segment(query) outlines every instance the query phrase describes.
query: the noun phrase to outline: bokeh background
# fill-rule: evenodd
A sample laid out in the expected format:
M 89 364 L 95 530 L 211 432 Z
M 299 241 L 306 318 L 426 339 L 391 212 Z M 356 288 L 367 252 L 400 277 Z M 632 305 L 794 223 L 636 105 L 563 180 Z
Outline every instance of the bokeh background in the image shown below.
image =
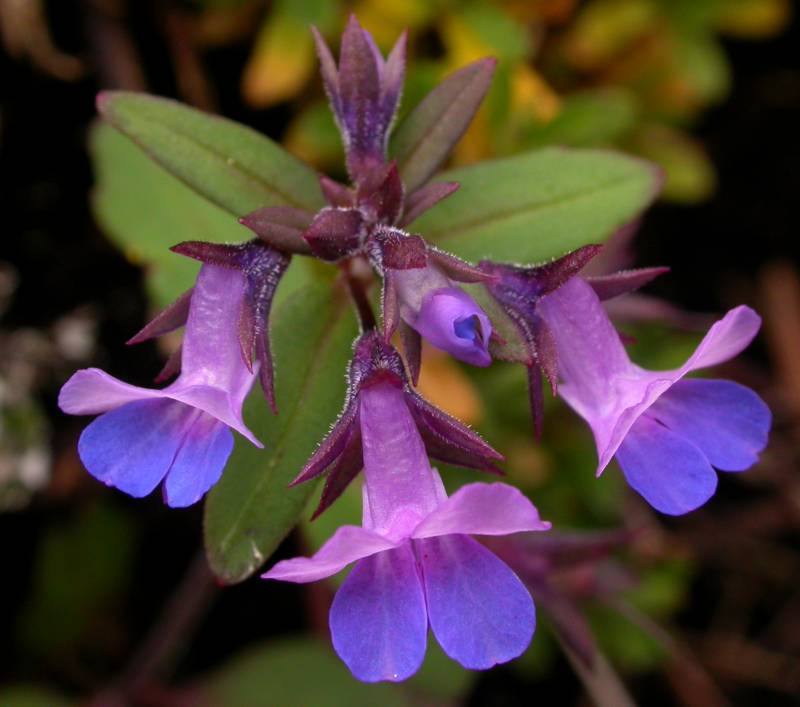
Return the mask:
M 190 237 L 142 208 L 136 180 L 130 180 L 131 218 L 150 240 L 121 248 L 120 226 L 104 209 L 101 192 L 117 157 L 97 149 L 94 98 L 100 88 L 146 89 L 252 125 L 331 176 L 342 176 L 340 141 L 324 102 L 308 25 L 314 23 L 333 43 L 351 10 L 384 48 L 409 27 L 411 64 L 403 107 L 413 106 L 445 73 L 486 54 L 501 60 L 488 100 L 452 158 L 458 165 L 551 144 L 614 148 L 656 161 L 666 173 L 663 195 L 634 232 L 615 244 L 607 258 L 622 265 L 670 265 L 673 271 L 615 312 L 620 328 L 636 340 L 631 353 L 643 366 L 666 367 L 683 358 L 715 314 L 741 302 L 755 306 L 765 318 L 763 334 L 746 354 L 720 372 L 755 388 L 773 408 L 776 426 L 761 464 L 745 475 L 725 476 L 712 503 L 683 519 L 659 517 L 628 491 L 615 468 L 594 480 L 593 446 L 587 429 L 558 402 L 549 401 L 543 441 L 532 439 L 521 370 L 500 364 L 478 373 L 432 353 L 426 357 L 421 384 L 424 394 L 481 430 L 508 458 L 507 473 L 561 529 L 626 531 L 616 551 L 600 560 L 563 570 L 553 580 L 587 615 L 605 660 L 637 703 L 651 705 L 795 704 L 800 690 L 800 290 L 797 256 L 800 143 L 800 29 L 791 0 L 289 0 L 0 0 L 0 194 L 3 222 L 0 261 L 0 541 L 2 564 L 0 627 L 0 705 L 8 705 L 459 705 L 588 704 L 591 698 L 542 619 L 532 647 L 520 660 L 484 674 L 467 673 L 432 649 L 421 674 L 402 686 L 361 687 L 338 662 L 327 641 L 326 614 L 334 586 L 286 586 L 253 580 L 225 589 L 214 584 L 201 553 L 202 508 L 170 512 L 156 496 L 137 502 L 98 484 L 83 469 L 74 449 L 84 420 L 63 416 L 54 405 L 59 387 L 76 368 L 98 364 L 121 378 L 146 386 L 162 365 L 167 348 L 123 345 L 175 288 L 169 268 L 153 268 L 150 253 Z M 351 495 L 315 524 L 303 523 L 278 551 L 279 558 L 311 549 L 358 506 Z

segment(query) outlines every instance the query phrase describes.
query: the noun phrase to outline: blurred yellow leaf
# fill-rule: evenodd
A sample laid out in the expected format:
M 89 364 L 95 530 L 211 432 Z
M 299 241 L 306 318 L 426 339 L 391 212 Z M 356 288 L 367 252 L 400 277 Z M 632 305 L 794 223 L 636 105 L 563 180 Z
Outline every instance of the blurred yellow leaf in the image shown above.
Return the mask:
M 264 108 L 281 101 L 294 97 L 303 87 L 311 76 L 315 65 L 313 41 L 308 27 L 289 14 L 276 14 L 271 16 L 261 29 L 252 54 L 245 68 L 242 80 L 242 91 L 246 102 L 255 107 Z
M 447 48 L 449 65 L 453 68 L 457 68 L 484 57 L 492 55 L 492 47 L 484 41 L 474 28 L 460 15 L 449 14 L 443 17 L 440 23 L 442 38 Z
M 483 416 L 483 405 L 476 388 L 470 379 L 449 356 L 426 345 L 423 350 L 423 362 L 418 387 L 420 394 L 427 400 L 451 415 L 468 424 L 477 424 Z
M 253 51 L 242 78 L 242 89 L 246 102 L 255 107 L 265 107 L 297 95 L 316 71 L 316 59 L 310 24 L 315 26 L 326 36 L 337 28 L 339 13 L 339 0 L 304 0 L 300 3 L 293 0 L 278 0 L 274 4 L 257 37 Z
M 729 0 L 720 6 L 716 20 L 717 27 L 724 33 L 745 39 L 759 39 L 773 36 L 785 29 L 791 19 L 792 11 L 789 0 Z
M 500 8 L 486 3 L 470 2 L 459 6 L 458 11 L 444 16 L 440 25 L 443 41 L 447 49 L 450 64 L 454 68 L 487 56 L 495 56 L 502 62 L 518 62 L 526 57 L 532 47 L 527 27 L 517 22 Z
M 628 49 L 645 34 L 653 30 L 661 20 L 659 11 L 655 4 L 649 0 L 595 0 L 586 5 L 574 21 L 565 38 L 564 51 L 566 58 L 576 67 L 585 71 L 595 71 L 600 69 L 618 54 Z
M 558 115 L 561 104 L 559 97 L 538 72 L 526 64 L 522 64 L 514 69 L 511 81 L 511 114 L 531 115 L 541 122 L 548 122 L 552 120 Z
M 453 150 L 452 157 L 452 163 L 456 165 L 470 164 L 493 156 L 491 129 L 487 105 L 482 105 L 476 114 L 464 135 Z
M 406 29 L 413 30 L 418 29 L 430 23 L 438 10 L 437 3 L 430 0 L 362 0 L 355 5 L 353 10 L 363 27 L 373 34 L 376 42 L 380 47 L 387 49 L 394 44 L 401 32 Z

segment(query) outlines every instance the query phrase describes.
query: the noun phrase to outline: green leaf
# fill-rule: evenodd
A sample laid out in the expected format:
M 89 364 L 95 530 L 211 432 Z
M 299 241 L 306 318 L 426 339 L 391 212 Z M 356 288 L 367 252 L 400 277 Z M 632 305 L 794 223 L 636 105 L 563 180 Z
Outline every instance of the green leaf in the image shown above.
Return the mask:
M 43 687 L 22 684 L 6 686 L 0 689 L 0 706 L 5 707 L 70 707 L 76 703 Z
M 632 128 L 637 117 L 637 108 L 634 94 L 625 88 L 615 87 L 606 87 L 573 93 L 566 98 L 560 111 L 554 119 L 544 124 L 537 125 L 528 131 L 524 141 L 527 146 L 531 148 L 549 145 L 559 145 L 575 147 L 594 147 L 610 145 L 625 136 Z
M 547 148 L 509 158 L 443 172 L 437 179 L 461 182 L 460 189 L 414 223 L 414 230 L 433 243 L 468 260 L 488 258 L 501 261 L 539 263 L 562 255 L 586 244 L 603 242 L 618 228 L 634 219 L 653 199 L 659 187 L 659 176 L 656 168 L 644 161 L 608 151 Z
M 184 240 L 199 240 L 213 242 L 234 242 L 248 240 L 253 234 L 227 212 L 201 197 L 150 159 L 129 139 L 105 123 L 96 123 L 90 134 L 90 147 L 96 182 L 92 203 L 95 215 L 105 233 L 129 260 L 146 268 L 148 289 L 157 306 L 165 306 L 192 285 L 200 266 L 197 262 L 169 251 L 170 246 Z M 279 298 L 308 280 L 310 262 L 295 257 L 278 290 Z
M 228 707 L 307 707 L 311 705 L 324 705 L 328 707 L 405 707 L 410 704 L 400 687 L 389 684 L 367 684 L 357 681 L 337 657 L 330 646 L 309 636 L 271 642 L 251 649 L 237 656 L 190 693 L 198 697 L 198 707 L 210 707 L 220 705 Z
M 19 616 L 20 643 L 31 653 L 50 658 L 67 651 L 74 651 L 79 643 L 84 640 L 94 624 L 102 619 L 117 596 L 130 584 L 135 531 L 129 518 L 112 507 L 96 505 L 83 509 L 73 517 L 46 528 L 37 555 L 27 601 Z M 92 558 L 92 572 L 73 573 L 73 568 L 84 562 L 88 556 Z M 67 582 L 57 580 L 68 575 L 73 577 Z
M 94 166 L 96 185 L 93 195 L 93 206 L 96 218 L 106 234 L 133 263 L 147 266 L 150 286 L 159 304 L 167 304 L 191 286 L 200 264 L 169 251 L 169 247 L 183 240 L 199 240 L 215 242 L 233 242 L 247 240 L 252 234 L 227 212 L 202 198 L 151 160 L 132 142 L 107 124 L 96 123 L 90 134 L 90 150 Z
M 268 138 L 249 128 L 226 119 L 210 115 L 171 100 L 138 93 L 113 91 L 102 93 L 97 103 L 101 114 L 119 130 L 126 134 L 162 166 L 210 201 L 238 217 L 263 206 L 289 205 L 314 211 L 324 205 L 316 173 Z
M 265 451 L 239 439 L 219 484 L 210 492 L 205 509 L 205 545 L 210 565 L 219 578 L 230 583 L 242 581 L 256 571 L 296 523 L 316 485 L 310 482 L 291 489 L 286 487 L 298 473 L 335 418 L 344 400 L 345 384 L 344 374 L 356 331 L 355 322 L 344 294 L 328 285 L 315 284 L 296 291 L 276 309 L 272 332 L 276 372 L 276 391 L 280 414 L 276 416 L 270 414 L 261 394 L 251 395 L 245 407 L 245 417 L 256 435 L 265 445 Z
M 355 679 L 335 654 L 330 644 L 315 638 L 302 636 L 268 642 L 241 653 L 189 691 L 198 707 L 224 706 L 229 707 L 302 707 L 321 705 L 328 707 L 409 707 L 420 704 L 458 704 L 473 682 L 475 673 L 465 670 L 446 656 L 434 640 L 430 640 L 424 664 L 418 673 L 403 685 L 387 684 L 365 684 Z
M 397 162 L 398 169 L 406 187 L 409 192 L 424 184 L 441 164 L 463 134 L 479 107 L 490 85 L 496 62 L 494 59 L 482 59 L 468 65 L 448 76 L 437 86 L 403 119 L 392 137 L 390 149 L 390 154 Z

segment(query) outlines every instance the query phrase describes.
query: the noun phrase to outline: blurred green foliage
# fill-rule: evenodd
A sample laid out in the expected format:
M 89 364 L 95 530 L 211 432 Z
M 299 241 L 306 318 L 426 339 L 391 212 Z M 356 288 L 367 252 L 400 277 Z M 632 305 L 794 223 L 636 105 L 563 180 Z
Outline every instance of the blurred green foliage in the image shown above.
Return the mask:
M 20 645 L 29 653 L 47 661 L 57 661 L 84 643 L 90 635 L 96 652 L 101 653 L 105 650 L 103 643 L 114 638 L 103 633 L 103 619 L 127 592 L 132 580 L 134 552 L 136 544 L 136 527 L 126 515 L 110 506 L 96 504 L 81 507 L 74 516 L 46 528 L 39 544 L 28 601 L 18 617 L 17 627 Z
M 410 707 L 421 704 L 454 704 L 465 695 L 472 682 L 471 675 L 449 660 L 431 640 L 425 662 L 419 673 L 403 684 L 365 684 L 354 680 L 348 670 L 334 654 L 327 643 L 319 638 L 299 636 L 267 642 L 249 649 L 216 670 L 191 689 L 197 707 L 275 707 L 305 707 L 320 705 L 327 707 Z
M 454 163 L 463 164 L 546 145 L 613 146 L 658 162 L 668 176 L 662 197 L 687 204 L 707 198 L 715 188 L 715 170 L 702 147 L 691 136 L 691 127 L 705 111 L 725 98 L 731 86 L 730 68 L 719 40 L 727 35 L 756 41 L 779 33 L 790 20 L 790 0 L 590 0 L 581 4 L 575 0 L 356 0 L 316 0 L 310 3 L 276 2 L 265 16 L 258 40 L 254 43 L 242 87 L 245 101 L 259 108 L 290 100 L 294 116 L 284 139 L 289 150 L 328 172 L 341 168 L 341 149 L 317 83 L 312 44 L 300 24 L 316 24 L 334 44 L 348 12 L 353 11 L 385 50 L 403 29 L 411 31 L 409 73 L 404 106 L 413 105 L 442 75 L 481 56 L 492 55 L 500 59 L 494 83 L 483 110 L 456 151 Z M 279 51 L 290 43 L 293 51 Z

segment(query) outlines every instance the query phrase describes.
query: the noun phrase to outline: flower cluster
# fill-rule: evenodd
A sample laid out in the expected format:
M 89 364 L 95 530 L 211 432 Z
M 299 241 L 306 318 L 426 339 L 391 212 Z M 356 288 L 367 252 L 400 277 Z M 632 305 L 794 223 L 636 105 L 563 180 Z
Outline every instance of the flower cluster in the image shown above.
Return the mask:
M 549 529 L 531 502 L 519 490 L 502 483 L 470 483 L 449 496 L 430 459 L 496 474 L 502 456 L 473 431 L 423 399 L 415 390 L 421 359 L 421 339 L 468 364 L 488 367 L 493 356 L 526 365 L 535 427 L 542 427 L 542 377 L 592 428 L 599 456 L 598 474 L 616 457 L 629 484 L 660 512 L 681 515 L 703 504 L 715 493 L 718 470 L 741 471 L 754 464 L 766 443 L 771 414 L 755 393 L 734 382 L 685 378 L 689 372 L 725 361 L 744 349 L 759 330 L 759 317 L 745 306 L 734 309 L 713 326 L 689 360 L 675 371 L 647 371 L 632 363 L 601 302 L 639 288 L 664 270 L 656 268 L 588 278 L 580 273 L 600 249 L 590 245 L 547 264 L 529 267 L 486 261 L 473 265 L 442 251 L 404 228 L 459 186 L 428 181 L 448 152 L 438 145 L 422 171 L 404 176 L 386 152 L 405 76 L 405 36 L 384 60 L 369 34 L 352 18 L 342 37 L 339 63 L 315 32 L 325 88 L 344 142 L 350 186 L 320 177 L 328 205 L 315 214 L 291 207 L 264 207 L 240 219 L 258 238 L 236 246 L 184 241 L 172 250 L 203 262 L 195 285 L 131 340 L 134 344 L 185 326 L 182 346 L 158 378 L 175 381 L 159 390 L 130 386 L 97 369 L 78 371 L 63 387 L 59 402 L 65 413 L 100 414 L 82 433 L 77 451 L 89 472 L 104 483 L 140 498 L 162 483 L 166 504 L 185 507 L 199 500 L 219 480 L 233 446 L 232 429 L 261 447 L 242 419 L 242 405 L 256 378 L 276 413 L 268 321 L 273 295 L 294 254 L 334 263 L 349 286 L 363 326 L 348 371 L 349 387 L 342 414 L 293 483 L 326 477 L 317 514 L 322 513 L 363 470 L 363 525 L 341 527 L 313 557 L 279 561 L 263 578 L 303 583 L 323 579 L 355 564 L 330 607 L 332 645 L 356 677 L 364 681 L 403 680 L 417 671 L 424 657 L 429 626 L 447 654 L 469 669 L 484 669 L 515 658 L 525 650 L 535 630 L 534 605 L 528 590 L 504 561 L 471 536 L 501 536 Z M 453 144 L 485 94 L 494 62 L 485 59 L 463 70 L 485 77 L 447 135 Z M 363 282 L 351 275 L 357 263 L 382 282 L 381 321 L 377 323 Z M 514 343 L 496 334 L 498 315 L 510 322 Z M 403 355 L 391 343 L 396 331 L 403 343 Z M 475 300 L 486 296 L 491 316 Z

